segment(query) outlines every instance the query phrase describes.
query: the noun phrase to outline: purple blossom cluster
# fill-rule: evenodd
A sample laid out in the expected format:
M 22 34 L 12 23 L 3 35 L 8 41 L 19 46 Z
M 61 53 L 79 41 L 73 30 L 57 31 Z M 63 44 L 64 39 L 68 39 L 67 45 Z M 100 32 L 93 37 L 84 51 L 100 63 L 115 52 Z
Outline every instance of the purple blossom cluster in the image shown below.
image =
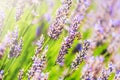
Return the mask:
M 62 5 L 58 10 L 57 15 L 54 21 L 51 25 L 48 31 L 48 34 L 51 38 L 56 39 L 58 38 L 62 31 L 64 27 L 65 23 L 66 20 L 69 13 L 70 13 L 70 9 L 72 2 L 72 0 L 65 0 L 62 4 Z
M 18 39 L 18 35 L 19 31 L 18 32 L 18 27 L 16 27 L 13 32 L 9 32 L 6 34 L 4 38 L 0 44 L 0 55 L 1 59 L 4 54 L 4 51 L 8 48 L 10 48 L 10 52 L 9 57 L 17 56 L 16 57 L 20 54 L 20 53 L 22 49 L 22 37 L 19 41 Z
M 47 35 L 44 36 L 41 34 L 45 24 L 44 20 L 42 21 L 44 17 L 49 24 L 51 17 L 52 16 L 46 13 L 39 20 L 35 18 L 39 16 L 37 12 L 36 13 L 37 9 L 31 11 L 33 13 L 31 18 L 35 17 L 33 18 L 36 20 L 31 21 L 32 28 L 34 29 L 34 25 L 36 26 L 41 20 L 42 22 L 42 27 L 37 26 L 37 30 L 36 33 L 37 37 L 34 38 L 35 42 L 35 48 L 34 55 L 30 54 L 33 56 L 29 66 L 27 66 L 25 72 L 22 68 L 19 70 L 18 79 L 21 80 L 27 75 L 23 75 L 27 72 L 27 74 L 28 80 L 48 80 L 49 78 L 49 74 L 54 72 L 54 68 L 56 68 L 55 71 L 62 69 L 64 69 L 63 71 L 61 70 L 60 73 L 56 74 L 59 79 L 60 80 L 66 80 L 66 77 L 72 76 L 73 78 L 75 71 L 76 71 L 80 69 L 81 73 L 76 75 L 78 76 L 79 74 L 79 79 L 82 80 L 109 80 L 111 77 L 115 80 L 120 80 L 120 16 L 120 1 L 118 0 L 93 0 L 95 1 L 89 0 L 77 0 L 77 5 L 73 5 L 75 1 L 71 0 L 64 0 L 61 6 L 58 10 L 55 19 L 49 27 Z M 13 31 L 9 32 L 3 36 L 0 35 L 1 40 L 0 41 L 0 60 L 1 60 L 6 57 L 5 52 L 9 51 L 8 52 L 7 57 L 8 55 L 8 59 L 4 59 L 0 67 L 0 80 L 3 80 L 9 72 L 11 67 L 16 59 L 20 58 L 16 58 L 22 53 L 23 47 L 23 37 L 27 38 L 24 36 L 19 35 L 19 30 L 17 26 Z M 52 56 L 53 58 L 54 59 L 49 59 L 51 58 L 51 54 L 48 55 L 47 54 L 49 48 L 46 44 L 51 46 L 52 47 L 50 50 L 52 54 L 52 50 L 54 47 L 51 43 L 53 38 L 54 40 L 53 44 L 56 40 L 61 41 L 58 39 L 64 28 L 68 19 L 69 19 L 69 23 L 70 23 L 68 28 L 66 28 L 68 31 L 66 35 L 67 35 L 61 45 L 57 58 L 55 58 L 56 56 Z M 15 15 L 16 21 L 20 20 L 21 17 L 24 11 L 25 6 L 26 6 L 23 0 L 19 1 L 18 2 L 19 6 L 16 5 L 16 11 Z M 5 14 L 0 9 L 0 34 L 2 30 L 3 25 L 4 27 Z M 38 5 L 40 1 L 38 0 L 27 0 L 31 2 L 30 3 L 29 5 L 33 5 L 35 9 Z M 69 49 L 73 50 L 70 55 L 71 62 L 68 61 L 68 64 L 65 64 L 65 60 L 66 56 L 69 52 Z M 48 60 L 50 60 L 49 62 L 56 59 L 57 60 L 52 63 L 56 62 L 55 66 L 50 64 L 50 69 L 46 70 L 48 64 Z M 4 73 L 4 69 L 3 67 L 8 63 L 9 63 L 10 58 L 12 63 L 8 65 L 8 72 L 5 68 L 5 76 Z M 93 10 L 92 11 L 91 7 L 96 7 L 97 5 L 97 9 Z M 48 3 L 49 7 L 54 5 L 52 3 Z M 75 8 L 72 15 L 72 13 L 71 13 L 72 7 Z M 71 46 L 74 45 L 74 41 L 76 41 L 77 46 Z M 36 41 L 36 40 L 40 35 L 40 39 Z M 91 30 L 91 34 L 89 34 L 89 30 Z M 30 39 L 32 42 L 32 40 L 33 35 Z M 82 22 L 86 22 L 83 25 Z M 72 58 L 71 55 L 75 55 Z M 50 1 L 46 0 L 48 1 L 46 2 L 52 2 Z M 83 36 L 81 34 L 83 31 Z M 81 37 L 83 37 L 84 38 L 82 40 Z M 26 44 L 27 40 L 26 40 L 25 44 Z M 82 67 L 78 66 L 82 65 Z M 33 48 L 34 46 L 30 47 Z M 14 58 L 13 63 L 12 61 Z M 81 29 L 78 28 L 81 27 Z M 48 12 L 49 14 L 49 9 Z M 46 38 L 49 37 L 51 38 Z M 23 66 L 25 65 L 20 65 Z
M 76 10 L 78 10 L 78 8 L 79 6 L 79 10 L 82 10 L 77 12 L 77 11 L 76 11 L 73 19 L 70 25 L 70 28 L 68 36 L 64 39 L 66 40 L 62 43 L 62 46 L 59 53 L 57 60 L 58 64 L 61 64 L 59 65 L 64 64 L 64 58 L 65 54 L 69 51 L 68 50 L 71 46 L 76 36 L 77 32 L 78 29 L 81 22 L 84 18 L 85 13 L 88 7 L 89 7 L 88 4 L 85 4 L 90 0 L 83 1 L 85 0 L 80 1 L 78 2 L 78 6 L 77 5 Z
M 44 40 L 43 34 L 42 36 L 41 34 L 40 41 L 39 39 L 36 43 L 37 47 L 35 53 L 35 54 L 32 59 L 33 61 L 33 63 L 31 67 L 28 72 L 28 79 L 31 80 L 29 79 L 38 80 L 47 80 L 48 76 L 48 73 L 44 73 L 43 71 L 46 66 L 46 53 L 48 49 L 48 47 L 46 47 L 44 51 L 41 53 Z M 40 52 L 41 54 L 42 55 L 39 54 Z M 40 56 L 42 57 L 39 57 Z
M 88 47 L 89 49 L 90 43 L 89 41 L 85 41 L 83 47 L 84 48 L 80 51 L 79 52 L 76 57 L 74 61 L 72 63 L 71 67 L 74 69 L 76 69 L 81 62 L 86 58 Z
M 9 55 L 8 57 L 10 58 L 14 57 L 18 57 L 20 54 L 22 50 L 22 46 L 23 44 L 22 37 L 19 41 L 18 43 L 18 40 L 15 40 L 13 44 L 11 45 Z

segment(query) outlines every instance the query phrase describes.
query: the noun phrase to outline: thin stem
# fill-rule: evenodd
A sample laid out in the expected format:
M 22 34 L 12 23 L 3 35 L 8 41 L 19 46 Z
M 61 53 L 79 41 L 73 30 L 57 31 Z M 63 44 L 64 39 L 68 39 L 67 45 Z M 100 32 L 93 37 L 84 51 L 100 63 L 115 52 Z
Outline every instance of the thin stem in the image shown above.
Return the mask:
M 10 69 L 17 58 L 18 57 L 15 57 L 10 65 L 6 71 L 5 76 L 7 75 Z

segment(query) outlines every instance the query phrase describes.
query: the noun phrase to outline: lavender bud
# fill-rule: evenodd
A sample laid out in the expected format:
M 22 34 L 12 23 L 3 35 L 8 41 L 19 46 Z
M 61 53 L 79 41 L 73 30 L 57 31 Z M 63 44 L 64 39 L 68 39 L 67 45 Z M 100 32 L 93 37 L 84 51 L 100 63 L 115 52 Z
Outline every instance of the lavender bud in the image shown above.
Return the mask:
M 74 34 L 72 35 L 71 35 L 66 38 L 64 43 L 63 43 L 58 56 L 57 61 L 59 64 L 64 64 L 64 55 L 69 51 L 67 50 L 71 47 L 71 43 L 72 44 L 75 37 L 75 34 Z
M 108 66 L 108 69 L 104 69 L 103 67 L 102 74 L 100 77 L 100 79 L 104 80 L 108 80 L 108 79 L 110 75 L 114 70 L 114 66 L 111 62 Z

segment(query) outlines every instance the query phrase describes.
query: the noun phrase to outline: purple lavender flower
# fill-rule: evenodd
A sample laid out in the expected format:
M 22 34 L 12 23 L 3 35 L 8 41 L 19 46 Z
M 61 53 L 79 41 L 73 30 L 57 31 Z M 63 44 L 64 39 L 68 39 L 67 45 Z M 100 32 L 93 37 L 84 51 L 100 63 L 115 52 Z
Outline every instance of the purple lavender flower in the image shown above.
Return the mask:
M 20 54 L 22 50 L 22 46 L 23 44 L 22 37 L 19 41 L 18 43 L 18 40 L 15 40 L 15 41 L 10 48 L 10 52 L 8 57 L 10 58 L 14 57 L 18 57 Z
M 48 49 L 48 48 L 47 46 L 41 55 L 40 59 L 39 57 L 39 53 L 34 52 L 36 53 L 35 54 L 33 58 L 32 57 L 33 62 L 32 66 L 28 72 L 28 79 L 32 79 L 36 80 L 41 79 L 39 80 L 43 79 L 47 79 L 48 77 L 48 73 L 44 73 L 43 71 L 46 66 L 46 53 Z M 42 45 L 41 43 L 42 41 L 42 44 L 44 39 L 42 35 L 39 41 L 38 39 L 38 42 L 36 43 L 38 47 L 36 50 L 42 50 L 41 49 Z M 38 52 L 39 52 L 40 51 L 38 51 Z M 44 74 L 44 75 L 43 76 L 43 74 Z
M 49 28 L 48 33 L 49 36 L 54 39 L 57 39 L 61 33 L 63 29 L 65 22 L 67 18 L 67 16 L 69 13 L 70 8 L 72 3 L 72 0 L 65 0 L 62 5 L 58 10 L 56 19 L 54 21 Z
M 1 58 L 4 54 L 4 51 L 7 49 L 5 48 L 12 47 L 15 42 L 17 41 L 18 35 L 18 28 L 16 27 L 13 32 L 8 32 L 5 36 L 3 40 L 0 45 L 0 56 Z
M 16 21 L 18 21 L 23 13 L 23 10 L 25 6 L 25 1 L 24 0 L 20 0 L 19 2 L 18 0 L 18 6 L 16 6 L 16 13 L 15 17 Z
M 92 57 L 88 57 L 85 59 L 86 63 L 84 67 L 83 65 L 82 74 L 82 79 L 84 80 L 88 79 L 88 78 L 92 80 L 96 80 L 98 77 L 99 72 L 100 74 L 101 69 L 103 66 L 103 57 L 99 56 L 101 57 L 96 57 L 90 56 Z
M 117 70 L 115 76 L 115 80 L 119 80 L 120 78 L 120 70 Z
M 111 73 L 115 71 L 115 68 L 113 64 L 111 62 L 108 66 L 108 69 L 103 68 L 101 73 L 101 77 L 100 75 L 99 79 L 104 80 L 108 80 L 108 79 L 111 74 Z
M 84 17 L 86 11 L 88 7 L 87 5 L 87 8 L 83 0 L 83 2 L 81 2 L 81 1 L 77 4 L 80 5 L 81 5 L 81 8 L 80 6 L 79 9 L 83 12 L 75 12 L 75 16 L 72 21 L 70 26 L 69 35 L 68 35 L 66 39 L 65 37 L 65 40 L 62 44 L 62 46 L 59 53 L 57 60 L 57 63 L 60 64 L 62 63 L 63 65 L 64 61 L 64 56 L 68 51 L 68 50 L 71 46 L 76 36 L 77 32 L 78 29 L 80 24 Z M 82 6 L 84 6 L 86 7 L 82 7 Z M 77 7 L 78 9 L 78 5 Z
M 44 43 L 44 37 L 45 36 L 41 35 L 40 39 L 35 43 L 37 46 L 36 50 L 35 55 L 37 55 L 41 52 L 43 43 Z
M 90 46 L 90 42 L 89 41 L 85 41 L 83 47 L 82 51 L 79 51 L 78 56 L 77 54 L 76 58 L 72 63 L 71 67 L 74 69 L 76 69 L 81 62 L 83 61 L 87 54 L 88 47 Z
M 4 23 L 5 15 L 4 11 L 0 10 L 0 34 L 2 32 L 3 25 Z M 2 35 L 0 35 L 0 36 L 1 36 Z

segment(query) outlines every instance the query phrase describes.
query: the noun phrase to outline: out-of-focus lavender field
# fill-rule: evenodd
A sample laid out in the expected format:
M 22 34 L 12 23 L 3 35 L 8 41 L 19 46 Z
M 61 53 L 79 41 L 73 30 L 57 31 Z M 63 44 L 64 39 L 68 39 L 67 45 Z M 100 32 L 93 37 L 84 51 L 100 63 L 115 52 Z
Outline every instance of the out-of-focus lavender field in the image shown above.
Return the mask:
M 0 80 L 120 80 L 120 0 L 0 0 Z

